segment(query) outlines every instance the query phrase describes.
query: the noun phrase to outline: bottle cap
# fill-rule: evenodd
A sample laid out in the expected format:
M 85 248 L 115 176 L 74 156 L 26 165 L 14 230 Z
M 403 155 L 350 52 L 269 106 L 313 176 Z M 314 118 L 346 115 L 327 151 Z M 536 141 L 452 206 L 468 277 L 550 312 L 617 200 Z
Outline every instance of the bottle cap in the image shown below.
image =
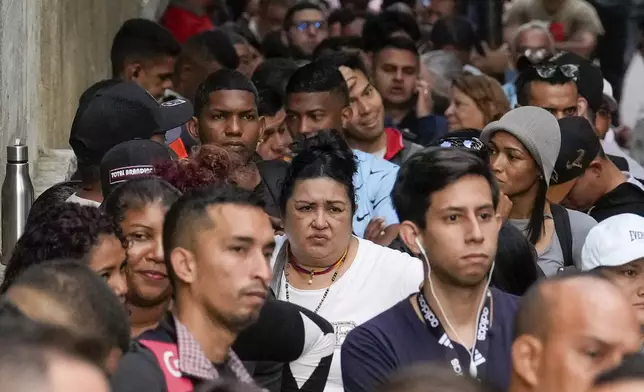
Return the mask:
M 24 144 L 20 138 L 16 138 L 13 144 L 7 145 L 7 161 L 15 163 L 24 163 L 28 161 L 28 147 Z

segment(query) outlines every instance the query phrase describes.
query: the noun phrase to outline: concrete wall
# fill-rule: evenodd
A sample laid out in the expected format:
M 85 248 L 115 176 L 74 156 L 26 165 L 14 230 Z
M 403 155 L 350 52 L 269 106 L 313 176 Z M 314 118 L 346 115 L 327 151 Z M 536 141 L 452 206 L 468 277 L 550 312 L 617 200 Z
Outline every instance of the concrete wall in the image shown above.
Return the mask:
M 80 94 L 92 83 L 110 76 L 109 50 L 113 36 L 124 20 L 133 17 L 155 15 L 163 0 L 0 0 L 0 176 L 4 173 L 4 151 L 6 144 L 17 135 L 27 139 L 35 155 L 37 147 L 52 148 L 68 148 L 68 134 Z

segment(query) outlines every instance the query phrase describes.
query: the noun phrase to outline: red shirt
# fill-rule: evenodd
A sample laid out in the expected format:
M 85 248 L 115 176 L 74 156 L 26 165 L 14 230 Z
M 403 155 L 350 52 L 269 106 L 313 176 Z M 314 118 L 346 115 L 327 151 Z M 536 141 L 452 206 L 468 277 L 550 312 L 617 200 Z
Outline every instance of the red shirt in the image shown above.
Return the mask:
M 171 31 L 171 32 L 180 43 L 185 43 L 186 40 L 192 36 L 205 31 L 213 30 L 215 26 L 207 15 L 200 16 L 194 13 L 180 7 L 170 5 L 161 19 L 161 24 Z

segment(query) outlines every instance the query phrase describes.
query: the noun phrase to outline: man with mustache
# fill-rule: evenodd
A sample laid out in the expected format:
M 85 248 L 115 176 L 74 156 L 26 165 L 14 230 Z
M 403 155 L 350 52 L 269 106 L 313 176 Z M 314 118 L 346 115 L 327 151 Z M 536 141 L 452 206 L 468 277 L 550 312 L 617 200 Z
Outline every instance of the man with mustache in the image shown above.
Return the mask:
M 231 347 L 240 332 L 256 321 L 267 297 L 271 274 L 269 261 L 275 246 L 271 223 L 255 193 L 231 185 L 217 185 L 188 192 L 174 204 L 165 217 L 163 245 L 168 272 L 174 288 L 173 312 L 167 314 L 157 328 L 142 335 L 139 342 L 121 362 L 119 369 L 112 379 L 113 391 L 139 391 L 162 392 L 179 390 L 191 391 L 203 383 L 221 378 L 231 378 L 246 384 L 255 383 Z

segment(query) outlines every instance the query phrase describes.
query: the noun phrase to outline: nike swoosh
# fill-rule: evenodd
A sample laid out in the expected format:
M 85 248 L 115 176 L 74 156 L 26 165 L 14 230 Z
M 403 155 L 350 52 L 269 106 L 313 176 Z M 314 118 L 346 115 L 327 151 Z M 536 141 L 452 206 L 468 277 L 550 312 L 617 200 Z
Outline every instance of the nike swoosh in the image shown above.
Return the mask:
M 369 216 L 369 214 L 365 214 L 365 215 L 361 217 L 359 216 L 356 217 L 357 221 L 360 222 L 364 220 L 365 218 Z

